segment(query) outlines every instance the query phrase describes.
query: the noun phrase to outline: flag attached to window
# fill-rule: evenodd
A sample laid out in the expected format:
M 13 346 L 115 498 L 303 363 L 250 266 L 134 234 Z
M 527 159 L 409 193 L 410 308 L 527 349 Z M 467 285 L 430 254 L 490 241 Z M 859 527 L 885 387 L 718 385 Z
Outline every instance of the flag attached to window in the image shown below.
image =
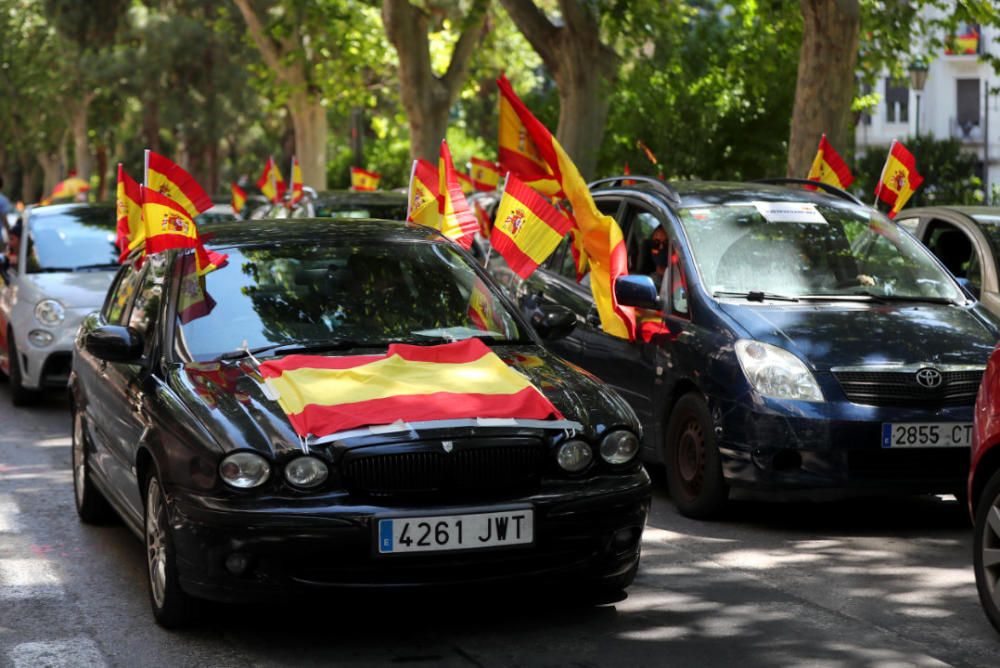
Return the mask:
M 391 344 L 386 355 L 330 357 L 307 355 L 293 355 L 260 364 L 261 374 L 299 436 L 323 437 L 340 431 L 366 426 L 390 424 L 399 420 L 406 422 L 470 418 L 562 419 L 560 412 L 526 377 L 510 368 L 480 340 L 473 338 L 458 342 L 431 346 Z
M 817 153 L 807 176 L 809 180 L 825 183 L 841 189 L 845 189 L 850 186 L 854 179 L 847 164 L 827 140 L 824 133 L 820 140 Z
M 441 215 L 439 209 L 438 195 L 439 179 L 438 172 L 434 165 L 423 159 L 418 159 L 413 162 L 408 195 L 408 209 L 407 220 L 439 230 Z
M 472 243 L 479 226 L 475 216 L 468 204 L 455 168 L 446 140 L 442 140 L 438 167 L 439 181 L 439 210 L 441 217 L 439 231 L 446 237 L 456 242 L 467 249 L 471 248 Z
M 498 165 L 494 162 L 476 157 L 470 158 L 470 175 L 473 185 L 476 190 L 485 191 L 495 190 L 499 184 L 501 173 Z
M 246 192 L 239 186 L 235 183 L 231 183 L 231 204 L 233 209 L 236 214 L 241 214 L 246 204 L 247 198 Z
M 540 264 L 544 262 L 572 227 L 572 222 L 514 175 L 510 173 L 497 212 L 490 239 L 491 247 L 503 256 L 510 268 L 522 278 L 527 279 Z
M 357 191 L 373 191 L 377 190 L 381 178 L 381 174 L 356 167 L 351 167 L 351 189 Z
M 269 157 L 262 173 L 256 184 L 258 188 L 271 202 L 276 204 L 283 200 L 286 189 L 285 183 L 273 157 Z
M 205 190 L 200 186 L 191 174 L 169 159 L 147 149 L 146 154 L 146 178 L 145 187 L 166 197 L 182 207 L 187 214 L 192 218 L 212 207 L 212 202 Z
M 192 216 L 178 203 L 150 188 L 141 187 L 142 211 L 145 233 L 145 254 L 152 254 L 173 249 L 195 249 L 197 275 L 202 276 L 225 265 L 229 256 L 205 249 Z
M 890 218 L 894 218 L 923 181 L 923 177 L 917 172 L 915 158 L 905 147 L 902 143 L 894 140 L 892 144 L 875 193 L 876 197 L 892 207 L 886 215 Z
M 290 169 L 291 189 L 289 204 L 293 206 L 299 202 L 303 198 L 304 194 L 302 172 L 297 157 L 293 156 Z
M 116 201 L 117 224 L 116 229 L 116 244 L 120 252 L 120 262 L 124 262 L 125 258 L 134 250 L 143 246 L 145 239 L 145 231 L 142 214 L 142 199 L 141 186 L 124 171 L 123 165 L 119 162 L 117 176 Z

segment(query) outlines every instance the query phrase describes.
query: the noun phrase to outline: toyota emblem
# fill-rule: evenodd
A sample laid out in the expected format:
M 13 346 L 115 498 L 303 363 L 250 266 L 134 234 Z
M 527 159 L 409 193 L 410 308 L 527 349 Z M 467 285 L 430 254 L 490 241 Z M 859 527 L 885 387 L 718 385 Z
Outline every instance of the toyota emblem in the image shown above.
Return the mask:
M 916 371 L 916 380 L 918 384 L 926 388 L 931 389 L 937 388 L 942 384 L 943 378 L 941 373 L 938 369 L 931 367 L 926 367 Z

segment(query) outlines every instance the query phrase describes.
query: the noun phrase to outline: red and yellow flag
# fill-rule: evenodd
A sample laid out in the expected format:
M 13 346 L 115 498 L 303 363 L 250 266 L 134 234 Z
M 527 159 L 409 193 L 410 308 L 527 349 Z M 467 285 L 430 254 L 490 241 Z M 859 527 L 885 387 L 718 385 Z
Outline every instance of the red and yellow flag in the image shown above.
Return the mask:
M 351 167 L 351 189 L 357 191 L 374 191 L 378 189 L 378 185 L 381 178 L 381 174 L 356 167 Z
M 519 118 L 525 130 L 531 137 L 538 152 L 569 201 L 573 217 L 582 236 L 582 242 L 591 270 L 591 288 L 604 332 L 634 341 L 636 331 L 634 309 L 618 304 L 613 288 L 616 278 L 628 274 L 626 248 L 621 230 L 614 218 L 599 212 L 586 184 L 577 168 L 556 139 L 531 113 L 514 92 L 506 78 L 502 76 L 497 82 L 501 92 L 501 97 Z
M 847 164 L 827 140 L 824 133 L 820 140 L 817 153 L 808 174 L 807 179 L 828 184 L 841 189 L 845 189 L 855 180 Z
M 207 315 L 215 308 L 217 302 L 207 293 L 205 277 L 198 274 L 199 265 L 197 253 L 184 256 L 177 307 L 177 313 L 181 323 L 186 324 L 194 320 Z
M 463 193 L 468 194 L 474 192 L 475 188 L 470 176 L 462 172 L 456 171 L 456 175 Z
M 276 204 L 282 201 L 286 190 L 286 186 L 281 174 L 273 157 L 269 157 L 262 173 L 256 184 L 258 188 L 271 202 Z
M 442 140 L 438 167 L 439 181 L 439 210 L 441 217 L 439 231 L 445 236 L 467 249 L 470 249 L 479 225 L 465 197 L 446 140 Z
M 490 240 L 491 247 L 503 256 L 510 268 L 523 279 L 527 279 L 535 270 L 552 253 L 572 227 L 572 222 L 514 175 L 510 173 L 498 209 Z
M 290 169 L 291 189 L 289 205 L 296 205 L 304 196 L 302 171 L 296 156 L 293 155 Z
M 241 214 L 247 202 L 247 194 L 242 188 L 235 183 L 231 183 L 231 204 L 236 214 Z
M 134 250 L 143 246 L 145 239 L 145 230 L 142 214 L 142 199 L 141 186 L 124 171 L 123 165 L 119 162 L 117 175 L 116 204 L 117 223 L 116 228 L 116 244 L 120 252 L 120 262 L 124 262 L 127 256 Z
M 494 162 L 476 157 L 470 158 L 470 176 L 475 190 L 486 191 L 494 190 L 498 187 L 501 175 L 499 166 Z
M 513 93 L 506 76 L 502 74 L 498 82 L 502 93 L 506 88 L 512 95 L 502 94 L 499 100 L 499 163 L 501 171 L 517 174 L 520 179 L 543 194 L 550 195 L 561 194 L 561 185 L 555 177 L 550 164 L 543 157 L 537 145 L 538 139 L 527 128 L 520 108 L 524 105 Z
M 413 162 L 409 187 L 407 220 L 439 230 L 441 215 L 439 209 L 438 195 L 439 179 L 437 170 L 429 161 L 418 159 Z
M 492 221 L 488 212 L 477 199 L 473 204 L 474 211 L 479 225 L 480 234 L 485 238 L 489 238 L 492 226 Z
M 561 419 L 559 411 L 526 377 L 510 368 L 480 340 L 474 338 L 458 342 L 432 346 L 392 344 L 385 355 L 330 357 L 307 355 L 293 355 L 260 364 L 261 374 L 300 436 L 322 437 L 341 431 L 365 426 L 390 424 L 399 420 L 406 422 L 470 418 Z
M 193 218 L 180 204 L 149 188 L 141 187 L 142 210 L 145 232 L 145 251 L 147 255 L 174 249 L 194 249 L 197 273 L 200 277 L 225 265 L 229 256 L 205 249 L 203 245 Z
M 162 195 L 180 205 L 191 218 L 212 207 L 212 201 L 206 192 L 197 182 L 191 174 L 169 159 L 147 149 L 146 154 L 146 176 L 145 187 Z
M 478 276 L 474 281 L 470 294 L 467 312 L 470 320 L 476 328 L 484 332 L 493 331 L 496 326 L 496 309 L 493 295 Z
M 890 219 L 895 217 L 915 191 L 923 183 L 923 177 L 917 172 L 915 158 L 905 147 L 902 143 L 894 140 L 892 144 L 875 193 L 877 198 L 890 205 L 890 211 L 886 214 Z

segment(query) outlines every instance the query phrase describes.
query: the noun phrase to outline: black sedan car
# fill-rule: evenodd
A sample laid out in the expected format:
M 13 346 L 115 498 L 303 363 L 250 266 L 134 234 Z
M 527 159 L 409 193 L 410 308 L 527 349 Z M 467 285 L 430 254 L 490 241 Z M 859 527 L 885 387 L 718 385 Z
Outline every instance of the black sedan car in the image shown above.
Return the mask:
M 111 507 L 146 544 L 152 609 L 160 625 L 182 624 L 196 598 L 233 601 L 335 587 L 435 585 L 538 577 L 575 583 L 584 591 L 621 591 L 636 575 L 651 483 L 637 458 L 640 426 L 629 405 L 593 378 L 544 350 L 540 338 L 564 336 L 574 319 L 558 306 L 545 311 L 529 326 L 469 256 L 431 230 L 382 221 L 248 221 L 214 226 L 211 248 L 228 254 L 228 264 L 199 280 L 189 251 L 161 253 L 122 267 L 100 312 L 87 316 L 78 335 L 71 379 L 74 481 L 77 509 L 84 523 L 103 520 Z M 302 439 L 262 380 L 258 365 L 293 353 L 322 356 L 385 354 L 390 343 L 431 345 L 477 337 L 511 368 L 528 378 L 563 415 L 561 420 L 476 419 L 369 426 L 318 440 Z

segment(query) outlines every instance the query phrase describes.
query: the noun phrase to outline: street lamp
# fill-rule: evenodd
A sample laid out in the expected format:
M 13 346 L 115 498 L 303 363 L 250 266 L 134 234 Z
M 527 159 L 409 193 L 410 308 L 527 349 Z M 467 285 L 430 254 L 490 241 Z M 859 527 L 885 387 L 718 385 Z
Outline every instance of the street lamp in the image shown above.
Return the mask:
M 920 59 L 912 62 L 909 67 L 910 84 L 915 93 L 916 109 L 916 128 L 915 132 L 916 138 L 919 138 L 920 125 L 920 98 L 926 82 L 929 67 L 925 60 Z

